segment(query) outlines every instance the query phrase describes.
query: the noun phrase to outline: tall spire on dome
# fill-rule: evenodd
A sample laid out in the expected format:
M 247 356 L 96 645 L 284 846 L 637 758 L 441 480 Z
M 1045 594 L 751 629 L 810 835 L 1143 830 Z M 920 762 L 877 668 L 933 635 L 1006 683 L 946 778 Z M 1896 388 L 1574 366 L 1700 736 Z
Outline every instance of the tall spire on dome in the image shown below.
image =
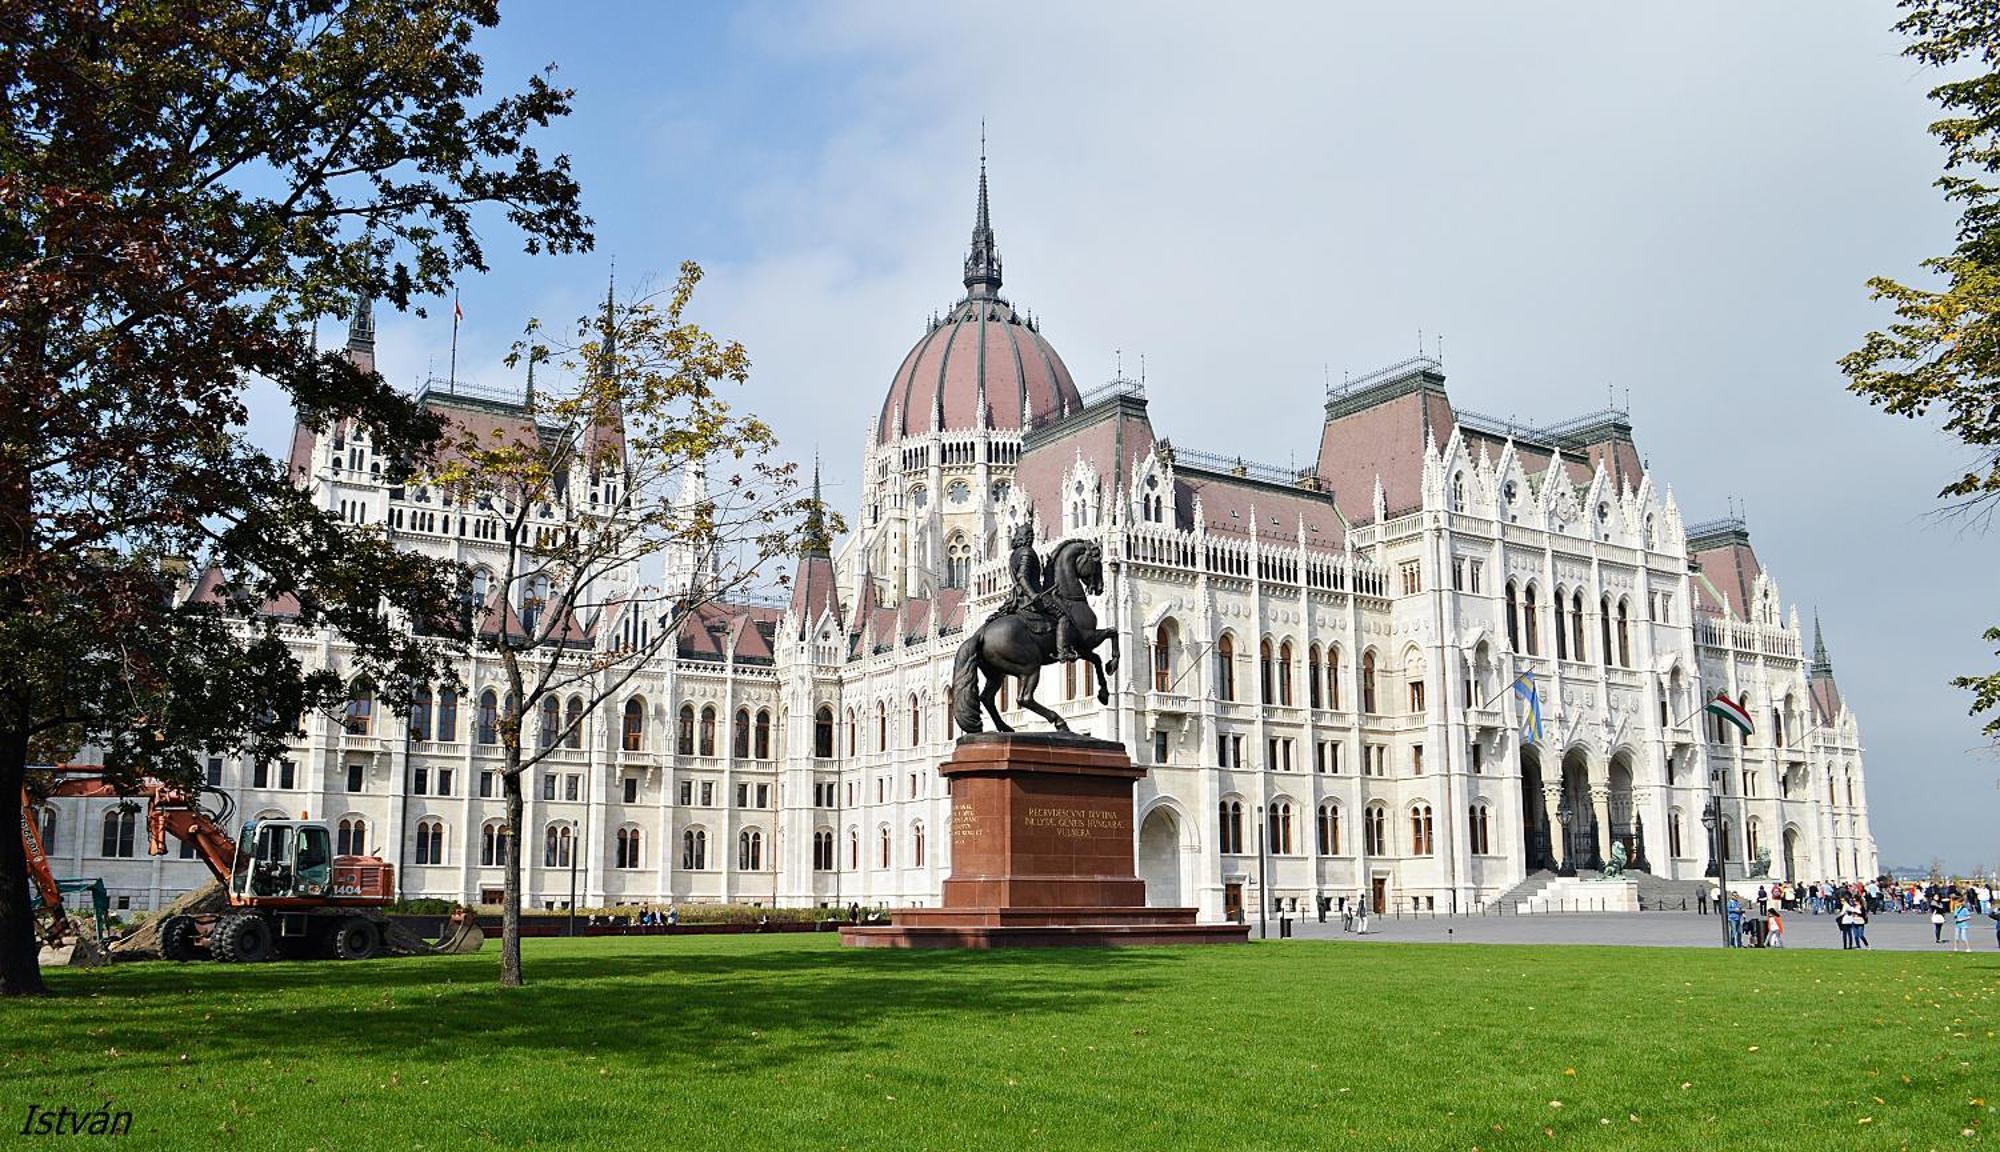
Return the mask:
M 819 459 L 816 452 L 813 469 L 812 493 L 802 532 L 802 556 L 829 556 L 831 541 L 825 523 Z
M 996 295 L 1002 283 L 1002 268 L 991 223 L 986 165 L 985 128 L 982 120 L 980 166 L 976 218 L 972 233 L 971 248 L 966 260 L 964 282 L 969 294 L 976 297 Z
M 1824 642 L 1819 619 L 1816 610 L 1814 616 L 1814 635 L 1812 663 L 1809 674 L 1813 677 L 1832 677 L 1833 669 Z

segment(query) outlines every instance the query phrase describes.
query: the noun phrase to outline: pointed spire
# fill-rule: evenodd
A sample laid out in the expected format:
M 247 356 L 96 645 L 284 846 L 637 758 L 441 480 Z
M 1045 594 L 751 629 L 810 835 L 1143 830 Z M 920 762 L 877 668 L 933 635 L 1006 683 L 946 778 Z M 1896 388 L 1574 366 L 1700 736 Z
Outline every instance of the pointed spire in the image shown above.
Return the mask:
M 372 300 L 365 295 L 357 299 L 355 310 L 350 318 L 346 348 L 351 352 L 373 354 L 375 337 L 375 327 L 372 311 Z
M 524 398 L 524 406 L 532 410 L 535 404 L 535 383 L 534 379 L 535 367 L 535 358 L 531 355 L 528 360 L 527 375 Z
M 976 216 L 972 234 L 971 248 L 965 263 L 964 283 L 970 296 L 984 298 L 997 294 L 1002 282 L 1001 262 L 991 224 L 986 164 L 984 124 L 982 120 L 980 168 Z
M 831 542 L 825 523 L 819 458 L 816 452 L 813 469 L 812 493 L 802 534 L 802 556 L 829 556 Z
M 1833 669 L 1824 642 L 1818 614 L 1814 611 L 1814 633 L 1812 662 L 1810 673 L 1811 677 L 1832 677 Z
M 607 291 L 602 324 L 604 342 L 603 349 L 603 359 L 608 371 L 616 353 L 615 304 L 615 261 L 608 276 Z

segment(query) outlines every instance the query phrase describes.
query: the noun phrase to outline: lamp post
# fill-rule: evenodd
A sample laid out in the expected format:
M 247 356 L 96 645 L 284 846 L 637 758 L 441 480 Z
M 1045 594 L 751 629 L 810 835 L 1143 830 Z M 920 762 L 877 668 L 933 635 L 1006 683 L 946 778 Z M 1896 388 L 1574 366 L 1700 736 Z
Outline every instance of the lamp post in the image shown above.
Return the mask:
M 1269 818 L 1268 805 L 1260 804 L 1258 810 L 1258 873 L 1259 939 L 1268 939 L 1268 881 L 1266 827 Z
M 1721 897 L 1716 901 L 1717 911 L 1721 922 L 1724 946 L 1728 948 L 1730 941 L 1727 907 L 1728 894 L 1726 873 L 1722 864 L 1722 857 L 1719 847 L 1719 830 L 1721 823 L 1719 816 L 1720 800 L 1712 797 L 1701 815 L 1701 823 L 1709 835 L 1709 846 L 1716 864 L 1711 873 L 1718 877 L 1718 891 Z
M 1576 815 L 1565 797 L 1559 804 L 1556 816 L 1563 830 L 1563 847 L 1562 860 L 1558 870 L 1559 876 L 1574 876 L 1578 873 L 1574 861 L 1573 842 L 1571 835 L 1571 827 Z

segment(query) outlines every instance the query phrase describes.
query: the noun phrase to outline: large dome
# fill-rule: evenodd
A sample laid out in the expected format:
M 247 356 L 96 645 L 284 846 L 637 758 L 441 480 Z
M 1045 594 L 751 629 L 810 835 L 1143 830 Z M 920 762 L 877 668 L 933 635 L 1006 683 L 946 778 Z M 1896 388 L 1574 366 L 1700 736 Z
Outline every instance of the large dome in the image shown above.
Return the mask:
M 982 160 L 976 221 L 965 271 L 966 296 L 918 342 L 901 363 L 886 398 L 877 429 L 877 442 L 887 444 L 909 434 L 977 428 L 1020 429 L 1028 422 L 1081 407 L 1079 393 L 1067 367 L 1031 321 L 997 293 L 1001 285 L 1001 265 L 990 224 L 986 175 Z

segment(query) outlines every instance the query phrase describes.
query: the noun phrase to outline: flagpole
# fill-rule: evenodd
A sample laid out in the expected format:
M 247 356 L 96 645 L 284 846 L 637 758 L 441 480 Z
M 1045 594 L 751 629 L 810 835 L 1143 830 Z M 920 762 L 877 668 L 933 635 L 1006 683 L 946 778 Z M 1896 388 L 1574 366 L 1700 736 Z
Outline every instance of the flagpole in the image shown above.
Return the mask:
M 454 318 L 451 343 L 450 360 L 448 372 L 448 392 L 455 393 L 455 366 L 460 322 L 462 318 L 462 312 L 459 306 L 459 290 L 454 284 Z

